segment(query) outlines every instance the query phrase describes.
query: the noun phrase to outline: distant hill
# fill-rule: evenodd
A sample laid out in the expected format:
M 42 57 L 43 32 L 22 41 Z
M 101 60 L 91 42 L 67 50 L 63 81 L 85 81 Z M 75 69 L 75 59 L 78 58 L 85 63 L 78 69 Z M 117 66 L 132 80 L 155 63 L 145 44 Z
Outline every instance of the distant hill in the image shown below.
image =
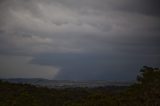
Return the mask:
M 43 86 L 51 88 L 68 88 L 72 87 L 70 88 L 77 87 L 86 87 L 91 88 L 98 87 L 113 86 L 128 86 L 134 83 L 135 82 L 119 82 L 103 81 L 77 81 L 61 80 L 52 80 L 37 78 L 25 79 L 27 78 L 15 78 L 13 79 L 3 79 L 3 81 L 12 82 L 10 83 L 15 83 L 30 84 L 38 86 Z

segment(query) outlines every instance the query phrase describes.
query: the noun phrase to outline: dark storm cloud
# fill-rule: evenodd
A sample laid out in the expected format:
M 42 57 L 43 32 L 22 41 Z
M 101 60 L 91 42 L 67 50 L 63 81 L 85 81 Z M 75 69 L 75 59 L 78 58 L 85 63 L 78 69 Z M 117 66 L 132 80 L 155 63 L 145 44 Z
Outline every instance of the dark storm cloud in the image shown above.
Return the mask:
M 144 65 L 157 66 L 159 66 L 158 61 L 159 63 L 160 56 L 143 56 L 131 55 L 111 54 L 44 54 L 42 55 L 37 56 L 30 62 L 33 64 L 47 65 L 52 66 L 61 67 L 61 71 L 59 73 L 56 77 L 57 79 L 66 80 L 64 79 L 75 80 L 94 80 L 92 79 L 101 80 L 131 80 L 135 79 L 137 74 L 138 74 L 139 68 L 137 67 L 140 67 Z M 113 77 L 114 75 L 114 79 Z
M 27 56 L 31 57 L 31 60 L 24 60 L 27 58 L 23 58 L 27 67 L 29 63 L 32 70 L 34 69 L 31 65 L 49 66 L 54 68 L 56 73 L 53 78 L 62 79 L 106 79 L 110 80 L 123 79 L 133 79 L 137 73 L 138 69 L 143 65 L 159 66 L 160 60 L 160 17 L 159 19 L 160 13 L 159 0 L 93 0 L 24 0 L 0 0 L 0 52 L 1 58 L 6 55 L 10 56 Z M 15 57 L 15 61 L 19 60 L 18 57 Z M 5 66 L 9 65 L 6 61 Z M 9 58 L 5 59 L 9 61 Z
M 123 11 L 127 11 L 130 12 L 143 14 L 146 15 L 156 16 L 160 16 L 160 6 L 159 8 L 160 1 L 158 0 L 153 0 L 155 1 L 151 0 L 136 0 L 132 1 L 129 3 L 123 6 L 120 6 L 117 8 Z

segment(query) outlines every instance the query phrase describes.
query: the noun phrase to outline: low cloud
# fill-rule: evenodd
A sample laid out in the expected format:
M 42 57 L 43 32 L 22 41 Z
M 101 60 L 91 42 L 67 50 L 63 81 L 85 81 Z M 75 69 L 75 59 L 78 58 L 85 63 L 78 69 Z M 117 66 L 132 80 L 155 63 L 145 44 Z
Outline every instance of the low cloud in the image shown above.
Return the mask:
M 59 68 L 51 66 L 44 66 L 33 64 L 29 64 L 29 61 L 33 60 L 32 59 L 32 57 L 16 56 L 8 56 L 0 55 L 1 60 L 0 61 L 1 64 L 0 71 L 1 69 L 0 74 L 0 78 L 43 78 L 52 79 L 58 74 L 59 70 Z
M 119 54 L 115 53 L 109 54 L 111 53 L 105 54 L 93 54 L 95 53 L 89 54 L 68 54 L 64 53 L 66 54 L 46 54 L 34 56 L 36 57 L 32 59 L 31 64 L 37 64 L 41 65 L 52 66 L 61 67 L 59 72 L 55 79 L 59 79 L 63 80 L 67 79 L 72 80 L 95 80 L 93 79 L 100 80 L 124 80 L 135 80 L 138 73 L 140 69 L 143 65 L 154 66 L 158 67 L 159 65 L 160 54 L 159 56 L 151 55 L 126 55 L 118 53 Z

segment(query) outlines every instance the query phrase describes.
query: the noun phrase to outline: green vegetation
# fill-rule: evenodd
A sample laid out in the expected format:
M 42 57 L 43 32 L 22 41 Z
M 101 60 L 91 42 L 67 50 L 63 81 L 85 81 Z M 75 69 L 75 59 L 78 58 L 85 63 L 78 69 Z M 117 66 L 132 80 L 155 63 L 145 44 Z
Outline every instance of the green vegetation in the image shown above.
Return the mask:
M 6 82 L 0 81 L 0 106 L 160 106 L 160 69 L 156 68 L 153 68 L 144 66 L 142 70 L 140 71 L 140 75 L 138 75 L 136 84 L 133 85 L 129 87 L 125 87 L 95 88 L 79 88 L 57 89 L 51 89 L 43 87 L 36 87 L 31 85 L 25 84 L 13 84 Z

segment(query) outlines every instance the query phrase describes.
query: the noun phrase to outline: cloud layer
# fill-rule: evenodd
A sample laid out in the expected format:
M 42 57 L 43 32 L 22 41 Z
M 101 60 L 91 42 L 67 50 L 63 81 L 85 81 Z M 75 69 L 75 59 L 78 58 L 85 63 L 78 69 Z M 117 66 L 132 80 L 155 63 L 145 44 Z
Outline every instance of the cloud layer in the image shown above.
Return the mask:
M 23 58 L 20 56 L 28 56 L 32 58 L 24 67 L 28 67 L 27 64 L 37 64 L 41 67 L 46 67 L 46 65 L 50 67 L 57 67 L 60 69 L 58 74 L 53 75 L 53 78 L 60 79 L 89 79 L 126 80 L 133 79 L 137 73 L 135 70 L 139 69 L 143 65 L 149 65 L 159 67 L 160 59 L 160 41 L 159 43 L 160 35 L 160 14 L 159 1 L 145 0 L 106 0 L 51 0 L 1 0 L 0 3 L 0 11 L 1 15 L 0 20 L 0 51 L 1 57 L 5 58 L 6 55 L 13 56 L 18 56 L 15 60 Z M 3 67 L 9 65 L 2 61 Z M 11 70 L 7 72 L 9 77 L 14 77 L 9 74 Z M 53 73 L 57 71 L 53 69 Z M 25 77 L 25 73 L 21 75 Z M 21 72 L 19 71 L 15 73 Z

